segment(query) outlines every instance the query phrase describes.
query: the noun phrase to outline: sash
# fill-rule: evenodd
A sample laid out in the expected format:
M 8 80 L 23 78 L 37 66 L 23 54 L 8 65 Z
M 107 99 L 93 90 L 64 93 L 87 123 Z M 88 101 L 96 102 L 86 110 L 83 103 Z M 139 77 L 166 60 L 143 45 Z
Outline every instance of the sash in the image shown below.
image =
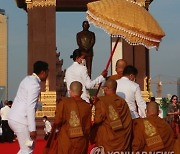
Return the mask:
M 69 125 L 70 126 L 69 131 L 69 137 L 72 138 L 80 137 L 84 136 L 82 129 L 81 118 L 78 106 L 76 101 L 74 99 L 73 102 L 76 107 L 75 108 L 77 109 L 77 113 L 75 110 L 71 110 L 70 114 Z
M 148 147 L 150 151 L 156 151 L 160 150 L 164 148 L 164 144 L 161 137 L 157 131 L 156 127 L 153 125 L 147 120 L 143 120 L 144 125 L 145 129 L 145 139 L 147 146 Z
M 109 123 L 113 131 L 115 131 L 119 130 L 123 128 L 123 125 L 121 120 L 119 116 L 119 113 L 118 112 L 116 103 L 115 103 L 116 100 L 113 101 L 115 102 L 110 102 L 106 103 L 109 105 L 106 105 L 107 119 L 108 117 Z M 106 101 L 102 99 L 101 98 L 102 102 L 106 102 L 107 100 Z M 107 111 L 108 109 L 108 113 Z

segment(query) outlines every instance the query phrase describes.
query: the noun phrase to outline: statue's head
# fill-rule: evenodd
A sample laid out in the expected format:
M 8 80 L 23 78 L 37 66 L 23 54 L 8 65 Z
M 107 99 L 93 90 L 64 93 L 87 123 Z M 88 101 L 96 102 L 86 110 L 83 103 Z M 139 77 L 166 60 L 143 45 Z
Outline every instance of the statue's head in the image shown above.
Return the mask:
M 90 26 L 88 21 L 83 21 L 82 25 L 83 29 L 84 30 L 88 30 Z

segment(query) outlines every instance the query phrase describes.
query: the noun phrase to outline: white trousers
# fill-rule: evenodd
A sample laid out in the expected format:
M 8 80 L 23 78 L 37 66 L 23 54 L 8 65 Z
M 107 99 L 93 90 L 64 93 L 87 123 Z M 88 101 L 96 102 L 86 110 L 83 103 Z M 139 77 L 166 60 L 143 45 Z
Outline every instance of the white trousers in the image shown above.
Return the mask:
M 25 145 L 26 140 L 30 140 L 30 133 L 28 129 L 28 126 L 17 122 L 10 119 L 8 121 L 10 127 L 14 132 L 17 136 L 18 144 L 19 142 L 20 149 L 17 154 L 32 154 L 33 152 L 33 147 L 29 147 Z

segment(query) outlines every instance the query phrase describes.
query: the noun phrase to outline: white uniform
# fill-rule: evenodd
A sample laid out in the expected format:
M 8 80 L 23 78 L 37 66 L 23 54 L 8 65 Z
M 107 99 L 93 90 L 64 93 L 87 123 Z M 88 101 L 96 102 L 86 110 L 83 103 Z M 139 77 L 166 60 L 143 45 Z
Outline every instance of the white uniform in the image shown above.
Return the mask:
M 8 116 L 8 122 L 11 128 L 15 133 L 17 136 L 18 141 L 20 146 L 20 150 L 19 150 L 18 154 L 28 154 L 33 152 L 33 148 L 27 147 L 25 144 L 26 140 L 30 139 L 30 132 L 35 131 L 36 131 L 35 116 L 35 108 L 38 101 L 38 99 L 40 92 L 40 80 L 39 78 L 34 72 L 32 76 L 28 76 L 23 79 L 20 84 L 15 98 L 12 105 L 11 109 Z
M 144 117 L 146 117 L 145 111 L 146 107 L 146 104 L 142 97 L 140 88 L 138 84 L 130 80 L 126 77 L 122 77 L 121 79 L 116 80 L 117 82 L 117 87 L 116 94 L 125 99 L 128 104 L 131 113 L 132 119 L 139 118 L 139 116 Z M 138 111 L 137 109 L 138 106 Z
M 45 122 L 45 126 L 44 130 L 46 134 L 50 133 L 52 128 L 51 124 L 47 119 Z
M 7 117 L 10 110 L 10 107 L 7 105 L 6 105 L 2 108 L 1 108 L 0 112 L 1 120 L 8 120 L 8 117 Z
M 70 87 L 70 84 L 74 81 L 78 81 L 82 83 L 83 87 L 82 92 L 83 90 L 82 96 L 81 94 L 81 98 L 85 100 L 87 102 L 89 102 L 89 100 L 86 90 L 86 88 L 89 89 L 93 88 L 95 85 L 100 83 L 106 79 L 101 75 L 94 80 L 92 82 L 90 78 L 88 75 L 86 66 L 84 66 L 78 63 L 79 62 L 74 62 L 66 71 L 65 75 L 65 79 L 67 84 L 67 88 L 69 91 Z

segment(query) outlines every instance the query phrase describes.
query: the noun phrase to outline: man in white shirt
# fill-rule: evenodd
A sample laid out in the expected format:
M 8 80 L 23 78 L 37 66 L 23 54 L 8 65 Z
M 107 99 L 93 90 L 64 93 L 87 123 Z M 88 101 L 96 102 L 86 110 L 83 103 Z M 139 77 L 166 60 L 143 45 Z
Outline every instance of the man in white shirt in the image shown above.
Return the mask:
M 45 81 L 48 76 L 48 72 L 49 72 L 47 63 L 42 61 L 38 61 L 34 63 L 33 70 L 34 74 L 27 76 L 22 80 L 20 84 L 15 98 L 8 116 L 8 122 L 11 128 L 15 133 L 17 137 L 20 147 L 18 154 L 28 154 L 33 153 L 33 146 L 29 146 L 25 143 L 29 143 L 26 141 L 34 141 L 36 137 L 36 129 L 35 116 L 36 104 L 37 104 L 40 92 L 40 83 L 41 81 Z
M 45 134 L 44 139 L 47 140 L 51 132 L 52 127 L 50 122 L 48 120 L 47 116 L 44 116 L 43 119 L 44 124 L 45 122 L 45 127 L 44 128 Z
M 74 62 L 66 71 L 65 76 L 65 78 L 67 85 L 68 92 L 70 89 L 70 84 L 74 81 L 79 81 L 83 86 L 82 90 L 83 92 L 81 96 L 82 99 L 89 103 L 89 100 L 88 95 L 86 91 L 86 88 L 89 89 L 93 88 L 95 85 L 100 83 L 104 81 L 106 76 L 107 76 L 107 71 L 103 71 L 100 76 L 93 80 L 91 80 L 88 74 L 86 66 L 82 65 L 82 63 L 84 59 L 84 55 L 83 55 L 81 50 L 80 49 L 76 49 L 75 51 L 74 49 L 73 55 L 70 57 L 73 58 Z
M 146 116 L 145 111 L 146 107 L 146 103 L 143 99 L 142 97 L 140 88 L 138 84 L 134 82 L 137 74 L 138 72 L 136 68 L 133 66 L 130 65 L 126 66 L 123 72 L 123 77 L 120 79 L 116 80 L 117 82 L 117 87 L 116 94 L 125 99 L 128 104 L 131 113 L 132 119 L 133 119 L 137 118 L 142 117 L 142 118 Z
M 4 103 L 5 106 L 1 108 L 0 113 L 2 124 L 2 142 L 13 142 L 14 136 L 14 134 L 10 127 L 9 128 L 8 121 L 8 114 L 10 110 L 10 107 L 7 105 L 9 105 L 7 99 Z

